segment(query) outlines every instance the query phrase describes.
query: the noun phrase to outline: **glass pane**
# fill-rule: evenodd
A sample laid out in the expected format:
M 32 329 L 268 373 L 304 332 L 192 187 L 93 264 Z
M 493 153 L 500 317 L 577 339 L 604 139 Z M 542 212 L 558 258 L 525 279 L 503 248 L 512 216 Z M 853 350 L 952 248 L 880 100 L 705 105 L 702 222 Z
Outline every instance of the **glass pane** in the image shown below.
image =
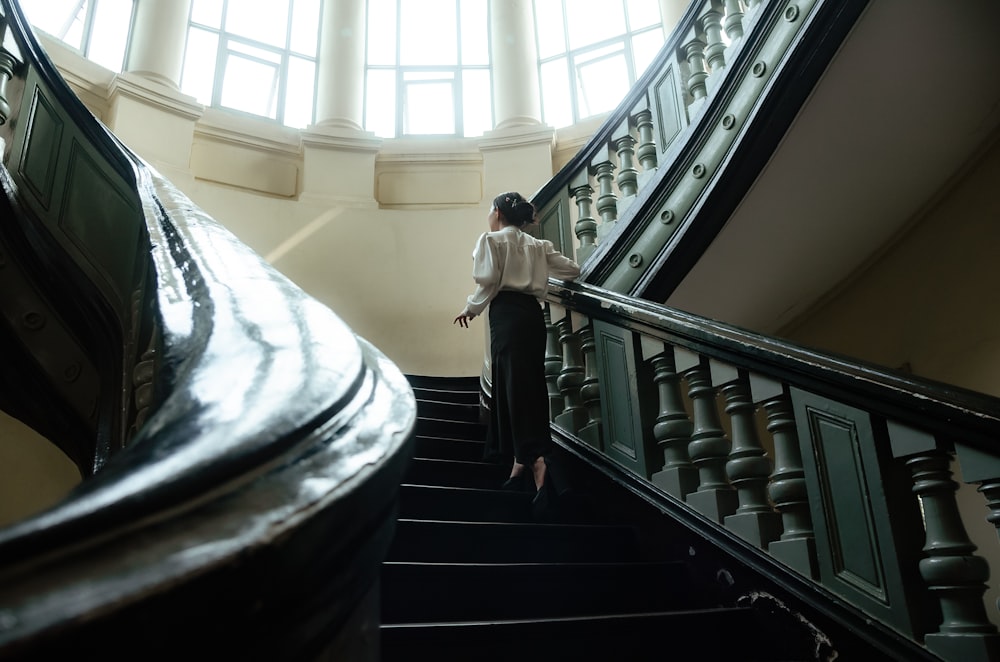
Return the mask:
M 584 118 L 611 110 L 620 103 L 629 90 L 628 73 L 624 53 L 618 53 L 583 62 L 577 59 L 576 74 L 579 118 Z
M 284 47 L 286 44 L 289 0 L 240 0 L 236 2 L 228 2 L 226 11 L 225 28 L 227 32 L 252 40 L 275 46 Z
M 467 65 L 489 65 L 489 40 L 487 6 L 485 0 L 461 0 L 460 8 L 462 64 Z
M 396 0 L 368 0 L 367 59 L 368 65 L 396 65 Z
M 293 0 L 293 11 L 290 50 L 309 57 L 316 57 L 318 49 L 320 25 L 320 0 Z
M 535 0 L 535 20 L 539 59 L 545 59 L 566 52 L 565 34 L 561 0 Z
M 289 68 L 284 113 L 284 125 L 295 128 L 305 128 L 313 123 L 313 111 L 316 67 L 314 61 L 293 57 L 289 61 Z
M 400 65 L 457 65 L 457 46 L 458 42 L 457 29 L 456 4 L 455 0 L 400 0 Z
M 365 128 L 377 136 L 385 138 L 395 137 L 396 129 L 396 75 L 395 70 L 368 70 L 366 89 Z
M 79 2 L 79 0 L 21 0 L 20 5 L 27 19 L 33 26 L 59 39 L 81 51 L 82 26 L 86 16 L 87 2 Z
M 218 45 L 218 37 L 217 33 L 197 28 L 189 27 L 181 84 L 181 92 L 195 97 L 198 102 L 204 105 L 212 105 L 213 87 L 216 68 Z
M 276 119 L 276 106 L 278 79 L 278 66 L 249 59 L 241 54 L 230 51 L 226 60 L 220 105 L 226 107 Z
M 282 58 L 282 54 L 276 51 L 254 46 L 234 39 L 230 39 L 227 44 L 229 50 L 247 56 L 251 59 L 260 59 L 267 63 L 276 65 L 280 64 Z
M 468 137 L 479 136 L 493 128 L 491 84 L 489 70 L 483 69 L 481 70 L 465 70 L 462 77 L 463 85 L 463 114 L 464 136 Z
M 131 23 L 133 0 L 99 0 L 97 6 L 87 51 L 87 58 L 114 72 L 120 72 L 124 64 L 124 57 Z
M 574 120 L 572 111 L 568 72 L 566 57 L 543 64 L 540 69 L 540 79 L 542 95 L 543 118 L 546 124 L 554 128 L 564 127 L 573 124 Z
M 611 2 L 602 2 L 598 8 L 591 0 L 566 0 L 567 22 L 570 44 L 570 49 L 576 49 L 622 35 L 626 32 L 625 26 L 624 9 L 621 0 L 615 0 Z
M 646 27 L 663 23 L 658 2 L 651 2 L 648 0 L 626 0 L 626 6 L 628 14 L 628 28 L 633 31 Z
M 454 87 L 451 81 L 404 82 L 403 133 L 408 135 L 421 134 L 455 134 L 454 99 Z
M 633 57 L 636 75 L 637 78 L 643 74 L 665 43 L 662 27 L 657 28 L 640 33 L 634 36 L 632 40 Z
M 217 29 L 221 29 L 222 21 L 223 0 L 192 0 L 191 7 L 191 21 L 203 25 Z

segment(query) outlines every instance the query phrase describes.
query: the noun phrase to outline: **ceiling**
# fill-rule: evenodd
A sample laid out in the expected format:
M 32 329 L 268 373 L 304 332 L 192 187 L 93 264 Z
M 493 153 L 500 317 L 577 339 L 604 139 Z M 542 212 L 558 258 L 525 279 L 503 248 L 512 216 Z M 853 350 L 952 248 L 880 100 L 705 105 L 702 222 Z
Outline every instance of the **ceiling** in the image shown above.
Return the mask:
M 685 310 L 764 333 L 774 333 L 855 272 L 917 216 L 1000 125 L 1000 43 L 991 20 L 997 10 L 994 0 L 908 0 L 904 3 L 872 0 L 760 175 L 713 244 L 666 303 Z

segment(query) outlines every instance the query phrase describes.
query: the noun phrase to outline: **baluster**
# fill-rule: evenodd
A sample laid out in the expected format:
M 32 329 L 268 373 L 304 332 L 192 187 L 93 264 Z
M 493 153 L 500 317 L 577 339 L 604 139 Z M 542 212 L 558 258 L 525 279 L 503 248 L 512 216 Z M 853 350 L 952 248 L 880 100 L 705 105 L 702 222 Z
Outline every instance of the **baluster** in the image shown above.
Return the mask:
M 620 217 L 635 198 L 637 191 L 637 171 L 634 160 L 636 139 L 631 135 L 629 121 L 625 120 L 611 138 L 618 156 L 619 166 L 617 184 L 621 196 L 617 202 L 616 217 Z
M 704 52 L 709 74 L 707 84 L 710 89 L 718 85 L 722 79 L 721 73 L 725 68 L 726 64 L 725 57 L 725 50 L 726 46 L 722 39 L 722 22 L 723 16 L 721 0 L 711 0 L 706 11 L 701 15 L 700 20 L 707 42 Z
M 696 490 L 698 485 L 698 473 L 689 458 L 688 451 L 693 425 L 684 406 L 680 375 L 677 371 L 673 347 L 658 342 L 647 349 L 647 339 L 643 337 L 643 356 L 652 356 L 653 380 L 657 387 L 659 410 L 653 430 L 653 435 L 663 455 L 664 467 L 650 477 L 653 484 L 679 499 L 684 500 L 688 494 Z
M 642 189 L 654 175 L 657 168 L 657 150 L 654 137 L 654 126 L 651 110 L 647 107 L 637 111 L 634 119 L 639 138 L 636 156 L 642 169 L 637 178 L 637 189 Z
M 158 334 L 158 324 L 154 319 L 147 347 L 133 369 L 133 402 L 135 409 L 135 418 L 128 437 L 129 441 L 141 429 L 146 420 L 153 402 L 153 382 L 155 377 L 156 363 L 156 350 Z
M 743 26 L 743 20 L 744 16 L 740 0 L 725 0 L 725 10 L 726 16 L 724 22 L 724 26 L 726 34 L 730 41 L 730 48 L 742 39 L 744 33 Z
M 575 226 L 575 233 L 580 243 L 576 251 L 577 259 L 581 264 L 594 252 L 597 235 L 597 222 L 592 215 L 592 196 L 594 191 L 590 184 L 588 169 L 584 168 L 573 177 L 569 184 L 569 191 L 576 203 L 578 212 L 578 219 Z
M 587 422 L 580 430 L 577 436 L 596 449 L 601 449 L 601 409 L 600 390 L 594 333 L 593 326 L 589 323 L 580 330 L 581 347 L 585 369 L 580 395 L 588 416 Z
M 553 319 L 555 309 L 555 314 L 561 316 L 565 314 L 565 309 L 547 301 L 544 311 L 547 335 L 545 357 L 545 371 L 549 403 L 550 421 L 555 419 L 558 414 L 562 412 L 563 400 L 557 382 L 562 366 L 562 358 L 557 321 Z
M 726 468 L 730 482 L 737 492 L 739 505 L 734 514 L 724 518 L 726 528 L 762 549 L 781 535 L 781 519 L 779 514 L 773 510 L 767 498 L 767 485 L 772 466 L 757 434 L 754 405 L 751 398 L 748 378 L 734 368 L 712 362 L 713 382 L 721 384 L 726 401 L 726 412 L 731 418 L 732 446 Z
M 720 523 L 737 508 L 737 497 L 726 476 L 726 465 L 731 445 L 721 427 L 715 394 L 706 360 L 700 359 L 690 368 L 681 372 L 688 382 L 689 394 L 693 407 L 693 429 L 688 449 L 689 455 L 699 474 L 699 485 L 697 490 L 687 496 L 686 502 L 700 512 Z
M 4 49 L 0 49 L 0 125 L 6 123 L 10 116 L 11 112 L 11 108 L 7 99 L 8 92 L 7 89 L 8 83 L 13 79 L 14 73 L 14 69 L 17 64 L 15 59 L 9 52 Z M 6 31 L 0 30 L 0 37 Z
M 972 553 L 977 549 L 969 538 L 962 522 L 955 495 L 958 486 L 950 471 L 951 455 L 936 448 L 908 458 L 905 463 L 912 473 L 915 492 L 920 500 L 924 514 L 925 542 L 923 550 L 928 556 L 919 562 L 919 570 L 930 591 L 939 600 L 943 619 L 938 631 L 925 636 L 925 644 L 929 650 L 946 659 L 997 659 L 1000 654 L 1000 636 L 986 614 L 982 599 L 989 576 L 989 567 L 985 559 Z
M 768 491 L 771 500 L 781 517 L 783 531 L 779 539 L 771 542 L 767 548 L 769 554 L 787 566 L 810 578 L 818 579 L 818 564 L 814 532 L 809 507 L 806 482 L 791 401 L 782 384 L 757 376 L 751 376 L 751 388 L 754 401 L 760 404 L 767 414 L 767 430 L 772 436 L 774 451 L 774 467 Z
M 614 174 L 616 166 L 608 156 L 598 155 L 591 164 L 598 184 L 597 212 L 601 217 L 601 222 L 597 230 L 597 243 L 601 242 L 610 232 L 614 227 L 617 217 L 617 198 L 614 191 Z
M 687 41 L 683 44 L 684 56 L 688 65 L 688 74 L 687 83 L 688 93 L 691 98 L 689 105 L 689 111 L 692 116 L 704 102 L 707 95 L 706 83 L 708 76 L 705 59 L 705 43 L 697 32 L 696 27 L 692 27 L 689 32 Z
M 588 418 L 586 410 L 582 403 L 580 392 L 584 377 L 584 372 L 581 360 L 581 345 L 579 336 L 573 332 L 572 318 L 568 316 L 559 321 L 559 339 L 563 349 L 563 362 L 560 374 L 557 380 L 559 390 L 563 397 L 564 404 L 563 411 L 555 419 L 555 424 L 571 433 L 575 434 L 587 423 Z

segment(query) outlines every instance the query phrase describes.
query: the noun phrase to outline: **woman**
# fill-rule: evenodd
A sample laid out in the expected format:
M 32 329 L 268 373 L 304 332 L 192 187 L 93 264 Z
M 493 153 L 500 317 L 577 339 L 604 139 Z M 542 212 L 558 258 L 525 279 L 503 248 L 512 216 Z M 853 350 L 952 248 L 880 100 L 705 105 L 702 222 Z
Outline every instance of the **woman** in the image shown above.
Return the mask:
M 547 292 L 549 276 L 571 281 L 581 273 L 577 263 L 558 252 L 550 241 L 538 239 L 522 230 L 537 219 L 534 205 L 515 192 L 507 192 L 495 197 L 488 219 L 489 231 L 480 236 L 473 253 L 473 278 L 477 284 L 464 309 L 453 321 L 464 328 L 488 306 L 491 341 L 492 402 L 486 452 L 488 459 L 513 457 L 513 465 L 504 489 L 517 488 L 523 481 L 526 467 L 530 467 L 537 507 L 545 508 L 545 494 L 546 460 L 552 445 L 549 423 L 548 396 L 544 371 L 546 332 L 541 302 Z

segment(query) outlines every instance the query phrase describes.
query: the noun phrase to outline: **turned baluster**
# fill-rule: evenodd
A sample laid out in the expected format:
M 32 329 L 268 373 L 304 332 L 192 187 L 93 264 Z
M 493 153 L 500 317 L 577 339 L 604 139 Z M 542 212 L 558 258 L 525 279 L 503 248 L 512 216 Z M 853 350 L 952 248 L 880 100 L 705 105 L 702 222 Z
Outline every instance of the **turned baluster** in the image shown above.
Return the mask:
M 579 431 L 578 436 L 584 441 L 595 448 L 601 448 L 601 409 L 600 390 L 594 333 L 592 325 L 588 324 L 579 331 L 584 367 L 584 375 L 580 391 L 580 396 L 586 410 L 588 419 L 586 423 Z
M 642 169 L 637 178 L 637 189 L 643 188 L 648 180 L 653 177 L 657 168 L 657 150 L 654 137 L 654 125 L 651 112 L 647 107 L 636 113 L 634 119 L 638 135 L 638 146 L 636 150 L 636 157 Z
M 17 62 L 13 56 L 6 50 L 0 49 L 0 125 L 6 123 L 10 116 L 11 112 L 11 108 L 7 99 L 8 94 L 7 87 L 9 82 L 13 79 L 15 66 Z M 1 37 L 4 31 L 0 31 Z
M 737 496 L 726 476 L 726 464 L 731 446 L 721 426 L 716 400 L 716 392 L 712 385 L 709 368 L 706 359 L 700 359 L 682 373 L 688 384 L 688 393 L 693 409 L 693 429 L 688 449 L 689 456 L 699 475 L 699 485 L 697 490 L 687 496 L 686 502 L 701 513 L 720 523 L 735 511 L 737 504 Z
M 595 190 L 591 187 L 588 170 L 584 168 L 573 177 L 568 186 L 570 195 L 575 201 L 578 212 L 578 219 L 575 225 L 575 233 L 579 241 L 576 251 L 577 261 L 583 263 L 594 251 L 597 238 L 597 222 L 592 215 L 592 196 Z
M 544 311 L 544 317 L 546 325 L 546 346 L 544 362 L 549 404 L 549 420 L 554 420 L 557 415 L 562 412 L 563 399 L 558 387 L 557 382 L 562 366 L 562 357 L 558 326 L 553 320 L 553 308 L 557 308 L 564 314 L 562 307 L 547 302 Z
M 722 25 L 723 13 L 721 0 L 711 0 L 706 11 L 699 17 L 707 42 L 704 52 L 705 59 L 707 64 L 710 78 L 708 82 L 709 85 L 716 84 L 722 79 L 718 74 L 726 67 L 725 54 L 726 46 L 722 38 Z
M 698 472 L 690 460 L 688 451 L 693 425 L 684 406 L 680 375 L 677 371 L 673 347 L 659 343 L 647 347 L 647 341 L 643 337 L 643 356 L 652 356 L 653 378 L 658 394 L 658 413 L 652 434 L 664 458 L 663 468 L 650 476 L 653 484 L 676 498 L 684 500 L 688 494 L 696 490 L 698 485 Z
M 726 468 L 730 483 L 736 490 L 739 504 L 734 514 L 725 518 L 724 525 L 731 531 L 760 548 L 766 549 L 767 545 L 781 535 L 781 517 L 771 506 L 767 497 L 767 487 L 771 470 L 771 462 L 760 442 L 757 432 L 754 404 L 751 397 L 748 378 L 734 368 L 712 362 L 713 381 L 722 384 L 722 391 L 726 400 L 726 413 L 730 416 L 732 435 L 732 444 Z
M 606 156 L 597 156 L 592 164 L 593 171 L 598 185 L 598 196 L 596 204 L 597 211 L 601 218 L 601 222 L 597 230 L 597 243 L 601 242 L 613 228 L 617 219 L 617 198 L 614 191 L 615 175 L 615 164 Z
M 563 410 L 554 420 L 555 424 L 571 433 L 576 434 L 588 421 L 587 411 L 583 404 L 580 392 L 583 383 L 584 375 L 581 354 L 581 344 L 579 336 L 573 332 L 573 326 L 572 319 L 576 317 L 575 312 L 572 316 L 568 316 L 559 321 L 559 338 L 563 351 L 563 363 L 557 382 L 558 387 L 564 402 Z
M 689 32 L 687 41 L 683 45 L 684 55 L 688 65 L 687 90 L 691 100 L 689 106 L 692 115 L 703 103 L 707 95 L 706 83 L 708 76 L 705 59 L 705 49 L 706 45 L 693 26 Z
M 774 448 L 773 467 L 768 493 L 771 501 L 781 517 L 782 531 L 780 538 L 769 543 L 767 550 L 769 554 L 789 567 L 810 578 L 818 578 L 818 560 L 801 452 L 791 401 L 785 389 L 780 383 L 753 375 L 750 381 L 754 401 L 762 406 L 767 416 L 767 431 L 771 434 Z
M 621 196 L 617 203 L 617 215 L 620 216 L 622 212 L 634 198 L 637 192 L 637 172 L 634 159 L 636 141 L 632 134 L 627 120 L 622 122 L 619 128 L 611 138 L 618 156 L 619 167 L 617 183 Z
M 930 591 L 939 601 L 943 618 L 937 632 L 925 635 L 925 644 L 929 650 L 946 659 L 997 659 L 1000 654 L 1000 637 L 995 626 L 988 619 L 982 599 L 989 576 L 989 564 L 981 557 L 973 554 L 976 548 L 969 538 L 962 522 L 955 496 L 958 486 L 952 478 L 950 467 L 951 455 L 943 450 L 935 449 L 907 458 L 905 463 L 912 473 L 915 492 L 920 500 L 924 514 L 925 542 L 923 550 L 928 556 L 919 562 L 919 570 Z
M 743 26 L 744 15 L 740 0 L 725 0 L 725 17 L 724 24 L 725 32 L 730 41 L 730 47 L 742 38 L 744 33 Z

